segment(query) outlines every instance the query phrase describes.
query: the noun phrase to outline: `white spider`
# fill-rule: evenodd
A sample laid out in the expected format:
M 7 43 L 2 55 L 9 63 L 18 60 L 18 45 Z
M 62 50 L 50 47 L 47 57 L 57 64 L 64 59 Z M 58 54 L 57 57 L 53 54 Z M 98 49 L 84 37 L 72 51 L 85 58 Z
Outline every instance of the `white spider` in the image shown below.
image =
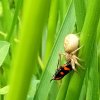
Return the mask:
M 81 66 L 78 62 L 78 60 L 83 61 L 81 59 L 76 56 L 77 51 L 82 47 L 82 46 L 78 48 L 79 42 L 79 38 L 74 34 L 70 34 L 66 36 L 64 42 L 64 48 L 65 52 L 64 53 L 60 53 L 59 56 L 58 65 L 61 60 L 61 55 L 65 57 L 66 61 L 69 63 L 71 63 L 72 67 L 73 70 L 76 71 L 77 71 L 75 65 L 77 65 L 81 67 Z

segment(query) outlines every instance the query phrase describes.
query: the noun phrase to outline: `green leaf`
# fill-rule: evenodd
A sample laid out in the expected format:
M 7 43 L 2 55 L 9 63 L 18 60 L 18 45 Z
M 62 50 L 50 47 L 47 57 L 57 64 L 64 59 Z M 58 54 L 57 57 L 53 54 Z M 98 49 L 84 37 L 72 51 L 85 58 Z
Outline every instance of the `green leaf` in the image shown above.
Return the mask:
M 48 96 L 48 100 L 56 100 L 56 97 L 58 93 L 60 87 L 60 83 L 59 83 L 56 81 L 52 83 Z
M 93 59 L 95 49 L 96 45 L 96 36 L 97 36 L 96 32 L 99 19 L 100 9 L 100 5 L 99 7 L 100 1 L 100 0 L 89 0 L 89 3 L 86 16 L 84 24 L 82 30 L 80 37 L 80 42 L 81 42 L 80 44 L 84 46 L 82 47 L 84 48 L 80 49 L 79 56 L 82 60 L 83 58 L 84 63 L 81 65 L 86 68 L 85 69 L 85 70 L 80 69 L 79 71 L 79 75 L 75 73 L 74 73 L 72 78 L 71 79 L 68 89 L 67 93 L 66 100 L 78 100 L 79 98 L 79 97 L 81 90 L 85 74 L 86 70 L 91 67 L 91 63 L 90 63 Z M 97 74 L 96 72 L 95 74 Z M 72 95 L 73 93 L 73 97 Z
M 52 84 L 52 81 L 50 84 L 50 78 L 51 80 L 52 76 L 54 73 L 57 66 L 58 59 L 59 53 L 63 51 L 63 45 L 64 37 L 69 33 L 73 31 L 75 23 L 75 16 L 74 7 L 72 3 L 69 9 L 68 13 L 66 13 L 66 16 L 61 28 L 58 34 L 57 40 L 56 41 L 53 47 L 53 49 L 51 55 L 47 64 L 46 69 L 43 75 L 38 88 L 36 92 L 36 94 L 34 98 L 34 100 L 46 100 L 50 89 Z
M 11 25 L 12 18 L 9 5 L 9 1 L 7 0 L 2 0 L 3 14 L 3 21 L 2 19 L 3 23 L 3 30 L 6 34 L 9 30 Z
M 90 68 L 88 75 L 88 81 L 87 79 L 88 83 L 87 88 L 86 100 L 99 100 L 99 82 L 98 69 L 98 62 L 97 49 L 95 45 L 95 47 L 93 57 Z
M 75 8 L 76 20 L 77 30 L 79 33 L 82 29 L 84 22 L 86 12 L 85 5 L 85 0 L 74 0 Z
M 70 79 L 72 75 L 72 73 L 70 73 L 64 78 L 58 93 L 56 100 L 64 100 L 66 96 L 67 91 L 70 80 Z
M 37 87 L 38 83 L 39 85 L 40 80 L 36 80 L 33 76 L 30 86 L 29 91 L 27 96 L 27 100 L 33 100 L 33 98 L 35 94 Z
M 13 57 L 11 65 L 12 67 L 11 72 L 10 83 L 9 93 L 8 91 L 7 99 L 5 100 L 25 100 L 27 96 L 28 91 L 32 76 L 35 65 L 35 62 L 37 58 L 37 54 L 39 50 L 40 46 L 42 33 L 43 31 L 44 25 L 46 21 L 45 19 L 49 18 L 48 17 L 48 13 L 50 4 L 50 0 L 41 0 L 43 1 L 37 0 L 25 0 L 24 4 L 22 5 L 24 6 L 23 9 L 22 25 L 19 32 L 19 39 L 20 41 L 17 46 L 16 49 L 15 55 Z M 27 8 L 26 6 L 27 4 Z
M 19 11 L 22 5 L 23 0 L 17 0 L 17 2 L 14 14 L 13 19 L 11 23 L 11 26 L 8 32 L 6 39 L 8 41 L 10 41 L 13 35 L 14 30 L 16 23 L 18 19 L 18 17 Z
M 57 24 L 58 18 L 58 0 L 52 0 L 50 10 L 48 24 L 48 31 L 46 45 L 46 49 L 45 53 L 46 51 L 44 59 L 44 63 L 46 66 L 49 56 L 50 58 L 50 55 L 52 48 L 53 43 L 54 45 L 56 31 Z
M 0 68 L 3 63 L 8 53 L 10 45 L 11 44 L 5 41 L 0 41 Z
M 7 94 L 9 89 L 9 86 L 8 85 L 2 88 L 0 88 L 0 94 L 3 95 Z

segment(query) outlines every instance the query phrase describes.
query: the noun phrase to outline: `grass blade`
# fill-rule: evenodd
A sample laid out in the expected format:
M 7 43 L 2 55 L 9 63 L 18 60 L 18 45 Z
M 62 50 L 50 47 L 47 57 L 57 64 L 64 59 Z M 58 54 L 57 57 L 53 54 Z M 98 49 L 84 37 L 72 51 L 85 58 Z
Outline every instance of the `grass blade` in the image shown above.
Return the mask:
M 9 31 L 12 19 L 11 16 L 10 7 L 9 9 L 9 4 L 8 0 L 2 0 L 2 3 L 3 7 L 2 5 L 3 9 L 3 31 L 6 33 Z
M 0 68 L 3 63 L 8 53 L 10 45 L 11 44 L 5 41 L 0 41 Z
M 86 11 L 85 7 L 85 3 L 84 0 L 74 0 L 75 7 L 76 19 L 77 26 L 77 30 L 79 33 L 82 29 L 84 22 Z
M 64 78 L 58 93 L 56 100 L 64 100 L 66 96 L 67 91 L 70 80 L 72 74 L 71 73 L 69 74 Z M 65 87 L 66 87 L 66 88 L 65 89 Z
M 52 0 L 51 5 L 49 16 L 48 27 L 48 31 L 46 45 L 46 51 L 44 59 L 44 65 L 46 65 L 49 57 L 52 49 L 52 45 L 54 44 L 55 37 L 57 24 L 58 18 L 58 0 Z
M 34 58 L 37 58 L 37 53 L 40 46 L 40 42 L 43 29 L 45 21 L 46 18 L 48 14 L 50 1 L 44 0 L 40 1 L 40 0 L 35 1 L 35 0 L 27 0 L 24 2 L 23 15 L 22 26 L 20 32 L 19 32 L 20 34 L 19 39 L 20 41 L 17 47 L 16 54 L 12 61 L 12 66 L 13 66 L 11 75 L 10 84 L 9 93 L 8 91 L 7 99 L 5 100 L 25 100 L 27 96 L 28 91 L 30 82 L 32 77 L 33 72 L 33 68 L 34 62 L 37 60 Z M 27 4 L 27 8 L 26 6 Z M 38 43 L 37 41 L 38 39 Z M 16 87 L 15 85 L 16 83 Z
M 88 78 L 89 77 L 87 81 L 88 81 L 88 85 L 87 90 L 86 100 L 99 100 L 99 84 L 98 71 L 98 62 L 97 49 L 95 45 L 94 54 L 90 68 L 89 74 Z M 94 87 L 95 87 L 95 88 L 94 89 Z
M 49 61 L 48 61 L 46 69 L 43 75 L 40 83 L 35 96 L 34 99 L 35 100 L 46 100 L 51 86 L 53 84 L 49 82 L 51 81 L 50 80 L 53 74 L 55 69 L 56 69 L 58 59 L 58 55 L 62 50 L 63 52 L 63 41 L 65 36 L 74 29 L 75 21 L 75 17 L 74 8 L 72 4 L 71 5 L 67 14 L 66 13 L 66 17 L 60 30 L 58 34 L 58 37 L 54 45 Z M 45 84 L 45 88 L 44 86 Z
M 18 19 L 18 14 L 20 9 L 22 5 L 23 0 L 17 0 L 17 4 L 15 10 L 14 16 L 12 21 L 11 26 L 6 38 L 7 41 L 10 41 L 12 37 L 15 26 Z
M 89 4 L 87 10 L 87 12 L 83 28 L 82 27 L 82 32 L 80 38 L 82 46 L 83 45 L 84 45 L 83 49 L 80 50 L 80 55 L 82 59 L 83 59 L 85 64 L 83 65 L 85 68 L 89 68 L 90 66 L 90 62 L 92 61 L 95 47 L 96 43 L 95 45 L 96 37 L 96 31 L 99 19 L 100 7 L 99 5 L 100 1 L 100 0 L 89 0 Z M 79 70 L 79 75 L 75 73 L 74 74 L 72 78 L 71 79 L 68 89 L 67 93 L 66 100 L 78 100 L 79 98 L 80 93 L 82 86 L 83 80 L 85 75 L 85 71 L 87 70 L 82 71 L 84 70 Z M 72 95 L 73 93 L 73 97 Z

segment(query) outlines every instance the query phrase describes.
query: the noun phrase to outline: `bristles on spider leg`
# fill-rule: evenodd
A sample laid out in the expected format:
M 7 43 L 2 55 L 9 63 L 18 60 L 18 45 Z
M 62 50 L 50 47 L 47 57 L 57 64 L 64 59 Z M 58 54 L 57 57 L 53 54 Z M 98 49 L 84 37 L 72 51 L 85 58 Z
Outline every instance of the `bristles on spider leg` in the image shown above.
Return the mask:
M 86 68 L 82 67 L 83 66 L 76 61 L 75 64 L 81 68 L 84 69 Z

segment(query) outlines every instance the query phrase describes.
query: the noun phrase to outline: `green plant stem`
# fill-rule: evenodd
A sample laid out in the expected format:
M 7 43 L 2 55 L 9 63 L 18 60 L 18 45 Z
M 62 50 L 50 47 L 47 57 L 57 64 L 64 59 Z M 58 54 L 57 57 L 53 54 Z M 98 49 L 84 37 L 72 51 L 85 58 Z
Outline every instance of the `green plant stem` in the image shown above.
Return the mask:
M 11 17 L 11 14 L 9 6 L 9 4 L 8 0 L 2 0 L 3 10 L 3 31 L 6 33 L 8 33 L 9 30 L 11 25 L 11 19 L 12 21 Z
M 51 52 L 52 48 L 52 46 L 54 43 L 56 31 L 57 22 L 58 18 L 58 0 L 52 0 L 51 5 L 49 17 L 48 26 L 48 32 L 47 37 L 46 50 L 44 61 L 45 66 L 47 62 Z
M 23 17 L 21 29 L 19 32 L 19 38 L 20 42 L 19 42 L 17 47 L 15 56 L 13 58 L 12 62 L 12 66 L 10 82 L 10 86 L 8 94 L 6 100 L 26 100 L 27 95 L 29 87 L 29 86 L 33 72 L 35 65 L 34 67 L 34 63 L 37 57 L 37 53 L 40 46 L 40 42 L 43 29 L 46 17 L 48 17 L 49 7 L 50 1 L 48 0 L 41 0 L 43 1 L 37 0 L 38 1 L 32 0 L 26 0 L 24 3 L 23 13 Z M 26 6 L 27 4 L 27 8 Z
M 15 26 L 18 19 L 18 14 L 20 9 L 22 5 L 23 0 L 17 0 L 17 4 L 15 10 L 14 16 L 12 21 L 11 26 L 6 38 L 7 41 L 10 41 L 12 37 Z
M 74 74 L 70 82 L 67 93 L 66 98 L 66 100 L 78 100 L 79 98 L 80 93 L 82 86 L 82 85 L 84 78 L 86 70 L 86 68 L 89 68 L 90 66 L 90 62 L 92 61 L 94 52 L 96 37 L 97 33 L 96 35 L 96 31 L 99 19 L 100 9 L 100 5 L 99 7 L 100 1 L 100 0 L 89 0 L 89 4 L 87 10 L 87 12 L 84 24 L 82 30 L 80 38 L 81 42 L 81 45 L 83 45 L 83 49 L 81 49 L 79 53 L 80 59 L 81 57 L 84 61 L 84 62 L 83 66 L 85 67 L 85 70 L 79 70 L 79 75 L 75 73 Z M 73 97 L 72 95 L 73 93 Z

